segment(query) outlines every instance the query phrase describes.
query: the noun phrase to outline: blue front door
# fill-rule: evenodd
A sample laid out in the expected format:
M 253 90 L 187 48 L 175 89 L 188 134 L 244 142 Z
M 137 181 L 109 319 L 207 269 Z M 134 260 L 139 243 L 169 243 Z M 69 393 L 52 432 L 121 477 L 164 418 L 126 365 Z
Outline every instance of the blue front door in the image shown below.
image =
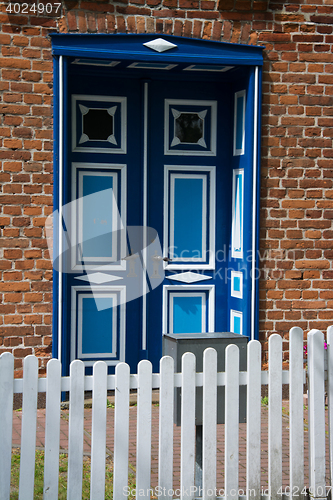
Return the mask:
M 142 67 L 139 63 L 127 67 L 126 74 L 112 67 L 93 66 L 87 61 L 73 60 L 68 69 L 68 127 L 70 138 L 67 150 L 66 177 L 64 187 L 68 226 L 66 230 L 70 235 L 64 277 L 64 330 L 63 357 L 68 360 L 79 358 L 90 368 L 97 359 L 104 359 L 112 369 L 119 361 L 127 361 L 135 371 L 139 359 L 149 358 L 157 371 L 162 351 L 162 333 L 198 333 L 230 330 L 244 335 L 250 295 L 250 278 L 247 273 L 246 249 L 251 246 L 251 214 L 243 208 L 251 205 L 251 169 L 246 167 L 251 160 L 253 141 L 245 135 L 246 118 L 253 106 L 253 99 L 248 91 L 252 71 L 244 72 L 237 78 L 211 77 L 212 73 L 188 71 L 174 73 Z M 244 188 L 246 179 L 248 192 Z

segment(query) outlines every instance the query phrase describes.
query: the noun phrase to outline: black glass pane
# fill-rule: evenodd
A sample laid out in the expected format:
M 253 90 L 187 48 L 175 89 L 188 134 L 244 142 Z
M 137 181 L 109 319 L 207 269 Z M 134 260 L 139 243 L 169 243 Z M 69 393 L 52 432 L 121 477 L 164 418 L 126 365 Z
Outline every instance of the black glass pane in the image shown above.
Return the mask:
M 90 109 L 87 114 L 83 115 L 83 133 L 88 136 L 90 140 L 107 140 L 108 136 L 113 135 L 113 116 L 110 116 L 107 110 L 103 109 Z
M 175 136 L 183 143 L 197 143 L 203 135 L 203 120 L 199 117 L 197 113 L 182 113 L 175 121 Z

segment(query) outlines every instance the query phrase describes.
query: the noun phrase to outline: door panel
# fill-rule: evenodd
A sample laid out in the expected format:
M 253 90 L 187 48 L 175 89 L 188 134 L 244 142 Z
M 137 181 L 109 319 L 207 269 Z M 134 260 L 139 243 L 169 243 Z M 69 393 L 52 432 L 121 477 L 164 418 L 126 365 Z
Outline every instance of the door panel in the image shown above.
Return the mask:
M 216 167 L 190 166 L 164 165 L 164 255 L 170 259 L 164 266 L 167 271 L 214 269 L 215 239 L 215 217 L 216 195 L 215 175 Z
M 225 116 L 231 116 L 232 108 L 229 86 L 207 82 L 195 82 L 190 85 L 175 81 L 152 81 L 149 86 L 151 154 L 149 158 L 149 184 L 148 225 L 154 227 L 163 237 L 163 250 L 165 278 L 162 286 L 148 294 L 148 330 L 149 358 L 154 361 L 154 369 L 158 368 L 157 361 L 161 354 L 161 344 L 155 340 L 160 334 L 161 316 L 163 320 L 162 329 L 164 333 L 196 333 L 227 330 L 227 311 L 221 304 L 226 303 L 228 286 L 225 274 L 228 263 L 228 252 L 231 224 L 230 210 L 231 204 L 231 178 L 230 160 L 232 153 L 232 131 Z
M 137 241 L 134 228 L 142 226 L 142 174 L 143 150 L 142 119 L 139 110 L 142 91 L 141 86 L 115 79 L 104 73 L 97 78 L 86 68 L 76 69 L 70 66 L 69 71 L 73 73 L 68 90 L 71 109 L 68 119 L 71 138 L 68 144 L 68 162 L 66 170 L 69 174 L 65 184 L 65 202 L 70 208 L 65 225 L 71 250 L 64 276 L 64 298 L 67 312 L 64 319 L 66 340 L 63 344 L 63 358 L 67 363 L 76 358 L 82 359 L 89 371 L 96 360 L 103 359 L 112 371 L 119 361 L 127 361 L 134 370 L 138 361 L 142 312 L 142 293 L 144 276 L 140 270 L 140 259 L 126 259 L 134 248 L 132 239 Z M 132 336 L 127 335 L 128 330 L 137 332 Z

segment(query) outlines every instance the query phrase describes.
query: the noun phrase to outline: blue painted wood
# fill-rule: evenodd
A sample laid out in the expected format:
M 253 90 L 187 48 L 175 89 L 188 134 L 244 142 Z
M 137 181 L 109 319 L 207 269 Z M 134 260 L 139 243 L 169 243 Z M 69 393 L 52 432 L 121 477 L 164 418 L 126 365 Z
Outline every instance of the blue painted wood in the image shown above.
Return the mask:
M 202 330 L 202 316 L 203 312 L 202 307 L 202 298 L 197 296 L 191 296 L 185 297 L 180 297 L 174 296 L 173 301 L 173 333 L 200 333 Z
M 142 44 L 157 37 L 153 35 L 67 35 L 54 34 L 52 38 L 54 56 L 58 54 L 98 58 L 105 61 L 121 60 L 120 64 L 112 68 L 80 65 L 72 65 L 69 59 L 64 73 L 69 82 L 65 86 L 66 115 L 64 124 L 66 137 L 70 136 L 71 121 L 70 94 L 127 97 L 127 137 L 128 149 L 127 153 L 70 152 L 72 145 L 69 140 L 64 144 L 66 177 L 64 184 L 65 203 L 71 202 L 71 162 L 125 163 L 127 167 L 128 226 L 142 226 L 143 178 L 143 136 L 142 89 L 144 81 L 149 81 L 148 128 L 148 177 L 149 181 L 148 206 L 148 224 L 158 232 L 162 243 L 163 235 L 163 201 L 164 165 L 207 166 L 216 166 L 216 218 L 217 222 L 215 270 L 204 270 L 205 275 L 212 277 L 208 284 L 215 285 L 215 303 L 226 307 L 218 307 L 215 320 L 215 331 L 229 330 L 230 308 L 242 311 L 244 334 L 249 335 L 249 326 L 251 322 L 251 259 L 246 260 L 252 244 L 253 124 L 253 105 L 254 75 L 253 64 L 262 65 L 262 48 L 187 39 L 167 36 L 162 37 L 176 44 L 176 48 L 163 53 L 154 52 Z M 164 98 L 173 99 L 216 99 L 218 103 L 217 127 L 218 133 L 217 156 L 164 155 Z M 244 257 L 240 263 L 230 258 L 229 251 L 231 228 L 232 195 L 231 190 L 232 170 L 225 165 L 230 165 L 234 168 L 244 168 L 244 215 L 243 226 L 248 229 L 244 233 Z M 144 354 L 157 365 L 161 352 L 162 287 L 158 287 L 148 294 L 148 350 Z M 138 362 L 141 346 L 142 298 L 126 303 L 127 332 L 134 332 L 126 337 L 126 361 L 134 368 Z M 232 159 L 233 128 L 234 93 L 246 89 L 246 107 L 245 124 L 246 132 L 245 155 Z M 71 288 L 79 283 L 75 278 L 83 274 L 70 271 L 65 275 L 63 306 L 64 304 L 62 355 L 67 372 L 70 358 L 70 339 L 71 320 L 69 309 Z M 226 269 L 238 270 L 238 263 L 244 271 L 243 299 L 230 298 L 230 274 L 225 275 Z M 169 71 L 151 71 L 143 69 L 127 69 L 128 64 L 136 59 L 147 62 L 173 63 L 179 66 Z M 190 64 L 232 65 L 236 68 L 225 73 L 181 71 Z M 177 228 L 179 238 L 183 237 L 182 247 L 191 245 L 200 231 L 200 223 L 191 231 L 186 227 L 183 235 Z M 167 278 L 163 284 L 179 284 Z M 194 210 L 198 210 L 189 196 L 188 201 Z M 205 236 L 209 241 L 209 227 Z
M 237 97 L 237 104 L 236 125 L 236 149 L 242 149 L 243 143 L 243 138 L 244 116 L 243 108 L 244 104 L 244 97 L 245 96 L 241 95 Z
M 225 43 L 221 42 L 207 41 L 163 35 L 163 39 L 177 45 L 175 49 L 161 53 L 155 52 L 142 44 L 160 37 L 156 35 L 134 35 L 130 34 L 126 35 L 119 34 L 115 35 L 109 35 L 97 34 L 93 36 L 89 34 L 54 34 L 50 35 L 52 39 L 52 46 L 53 54 L 89 58 L 113 59 L 120 60 L 161 61 L 177 63 L 205 64 L 248 65 L 263 65 L 262 51 L 264 47 Z
M 233 156 L 231 160 L 233 169 L 244 169 L 243 180 L 244 186 L 243 207 L 243 254 L 242 258 L 231 258 L 228 267 L 228 279 L 229 283 L 228 298 L 228 309 L 242 312 L 243 335 L 251 337 L 251 326 L 252 276 L 252 258 L 256 261 L 258 258 L 258 238 L 255 238 L 256 246 L 254 250 L 252 248 L 252 218 L 258 216 L 253 214 L 253 176 L 254 128 L 254 96 L 255 84 L 254 77 L 255 71 L 253 67 L 245 71 L 233 87 L 233 94 L 245 90 L 246 94 L 245 115 L 245 135 L 244 154 L 239 156 Z M 243 274 L 243 297 L 242 299 L 231 296 L 231 270 L 239 271 L 242 270 Z M 256 315 L 255 322 L 256 327 L 254 338 L 258 338 L 258 319 Z M 256 168 L 258 173 L 259 165 L 259 160 L 258 158 Z M 226 328 L 231 329 L 230 319 Z M 258 293 L 257 280 L 256 281 L 256 294 Z M 258 303 L 255 297 L 256 308 L 258 308 Z M 258 209 L 258 198 L 257 200 L 257 211 Z M 258 265 L 255 266 L 258 272 Z M 257 232 L 259 227 L 257 222 Z
M 59 142 L 59 57 L 55 56 L 53 58 L 53 85 L 54 89 L 53 98 L 53 111 L 54 129 L 53 136 L 54 140 L 53 159 L 53 210 L 56 212 L 59 208 L 59 158 L 58 154 Z M 52 358 L 58 358 L 58 308 L 61 307 L 58 300 L 59 280 L 59 274 L 58 270 L 54 265 L 53 270 L 53 305 L 52 328 L 53 335 L 52 338 Z M 57 248 L 59 244 L 58 234 L 59 234 L 57 219 L 55 218 L 53 222 L 53 243 L 55 248 Z
M 106 175 L 113 172 L 118 172 L 117 180 L 113 176 L 113 183 L 117 182 L 117 191 L 118 206 L 122 203 L 121 184 L 121 177 L 118 171 L 112 165 L 127 165 L 127 201 L 127 224 L 132 227 L 142 226 L 142 153 L 141 149 L 142 139 L 142 133 L 141 116 L 137 108 L 141 95 L 140 85 L 120 78 L 114 78 L 114 74 L 104 75 L 105 68 L 88 67 L 69 64 L 68 96 L 72 94 L 86 96 L 90 95 L 127 97 L 128 116 L 132 116 L 127 125 L 127 135 L 130 140 L 131 147 L 127 148 L 127 154 L 119 153 L 106 154 L 92 151 L 88 153 L 73 151 L 68 153 L 68 163 L 66 167 L 66 175 L 65 204 L 72 201 L 72 184 L 76 181 L 77 188 L 76 197 L 79 197 L 78 182 L 78 172 L 74 180 L 71 163 L 87 163 L 86 170 L 93 174 L 96 170 L 96 178 L 100 177 L 104 181 L 96 181 L 94 186 L 89 184 L 91 177 L 87 183 L 88 187 L 84 194 L 94 193 L 100 187 L 107 194 L 105 179 L 111 179 Z M 141 297 L 125 304 L 126 310 L 126 328 L 135 334 L 126 336 L 126 360 L 134 371 L 138 361 L 138 354 L 140 350 L 141 310 Z M 85 337 L 86 350 L 91 349 L 91 356 L 84 359 L 91 362 L 96 359 L 95 352 L 111 352 L 110 345 L 112 334 L 109 338 L 102 336 L 95 339 L 95 330 L 103 331 L 105 325 L 110 323 L 110 318 L 105 318 L 109 310 L 100 310 L 89 339 Z M 89 282 L 80 281 L 76 278 L 84 276 L 86 272 L 72 270 L 69 266 L 64 277 L 64 302 L 70 310 L 72 286 L 89 286 Z M 63 344 L 68 348 L 66 362 L 69 363 L 71 328 L 71 317 L 69 313 L 65 320 Z M 117 319 L 116 328 L 117 344 L 119 348 L 120 332 L 120 305 L 117 305 L 116 311 Z M 113 275 L 118 274 L 124 280 L 129 272 L 129 264 L 126 272 L 105 271 Z M 118 347 L 116 354 L 113 358 L 102 358 L 106 361 L 111 360 L 119 361 L 120 351 Z M 67 117 L 67 126 L 69 130 L 72 125 L 70 111 Z M 121 285 L 121 281 L 105 283 L 104 286 Z M 91 164 L 104 163 L 104 168 L 90 167 Z M 100 242 L 94 246 L 99 253 L 102 248 Z M 106 262 L 100 262 L 101 267 L 98 272 L 103 272 L 103 266 Z M 86 374 L 92 373 L 92 367 L 87 367 Z M 70 139 L 67 151 L 71 151 L 72 143 Z M 109 373 L 114 373 L 114 366 L 110 366 Z M 67 252 L 67 264 L 71 261 Z M 92 293 L 84 292 L 92 298 Z M 76 310 L 79 305 L 76 298 Z M 126 257 L 126 253 L 118 257 Z M 101 72 L 97 78 L 97 71 Z M 78 357 L 77 350 L 74 357 Z M 110 168 L 105 168 L 106 163 Z M 91 211 L 96 210 L 96 205 Z M 78 171 L 84 170 L 79 167 Z
M 175 178 L 175 190 L 174 194 L 175 198 L 174 207 L 174 253 L 179 257 L 184 254 L 187 257 L 202 257 L 202 228 L 203 194 L 203 183 L 202 179 L 195 179 L 191 178 L 185 179 Z
M 112 222 L 113 214 L 113 177 L 109 175 L 92 175 L 90 172 L 83 176 L 82 183 L 83 199 L 82 203 L 83 207 L 82 223 L 83 225 L 82 229 L 83 235 L 82 249 L 83 257 L 111 257 L 114 251 L 112 243 L 112 236 L 113 226 Z M 98 193 L 98 197 L 94 196 L 88 196 Z
M 234 329 L 233 333 L 241 334 L 241 318 L 239 316 L 235 316 L 234 319 Z
M 114 313 L 113 308 L 113 297 L 90 297 L 84 297 L 82 301 L 82 351 L 84 354 L 95 353 L 111 353 L 113 350 L 113 335 L 117 335 L 113 330 L 113 317 Z

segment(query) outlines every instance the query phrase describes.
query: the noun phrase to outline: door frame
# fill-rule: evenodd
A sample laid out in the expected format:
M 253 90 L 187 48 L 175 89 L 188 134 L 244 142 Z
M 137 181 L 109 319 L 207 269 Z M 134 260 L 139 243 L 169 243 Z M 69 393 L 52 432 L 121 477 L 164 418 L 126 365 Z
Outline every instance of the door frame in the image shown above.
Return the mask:
M 254 215 L 252 219 L 252 268 L 251 315 L 251 339 L 258 338 L 258 312 L 259 306 L 257 270 L 258 266 L 259 232 L 260 131 L 261 125 L 260 109 L 261 105 L 261 82 L 263 59 L 263 47 L 193 39 L 163 35 L 133 34 L 67 34 L 51 33 L 54 71 L 54 211 L 58 211 L 60 220 L 62 220 L 62 209 L 65 189 L 67 189 L 65 171 L 71 167 L 67 164 L 65 152 L 67 149 L 68 133 L 65 117 L 65 112 L 69 105 L 67 98 L 68 73 L 67 71 L 69 58 L 97 59 L 104 64 L 112 58 L 114 66 L 119 61 L 136 61 L 166 65 L 166 69 L 176 64 L 190 64 L 186 69 L 194 71 L 208 65 L 215 71 L 223 66 L 243 66 L 252 67 L 254 77 L 251 84 L 254 96 L 253 137 L 253 148 L 252 169 L 253 177 L 252 210 Z M 63 291 L 62 270 L 62 232 L 55 219 L 53 231 L 53 256 L 58 258 L 58 267 L 53 272 L 53 333 L 52 356 L 61 359 L 70 349 L 63 338 L 63 325 L 66 320 L 66 306 Z M 160 52 L 146 45 L 158 39 L 175 46 Z M 64 373 L 69 368 L 63 367 Z

